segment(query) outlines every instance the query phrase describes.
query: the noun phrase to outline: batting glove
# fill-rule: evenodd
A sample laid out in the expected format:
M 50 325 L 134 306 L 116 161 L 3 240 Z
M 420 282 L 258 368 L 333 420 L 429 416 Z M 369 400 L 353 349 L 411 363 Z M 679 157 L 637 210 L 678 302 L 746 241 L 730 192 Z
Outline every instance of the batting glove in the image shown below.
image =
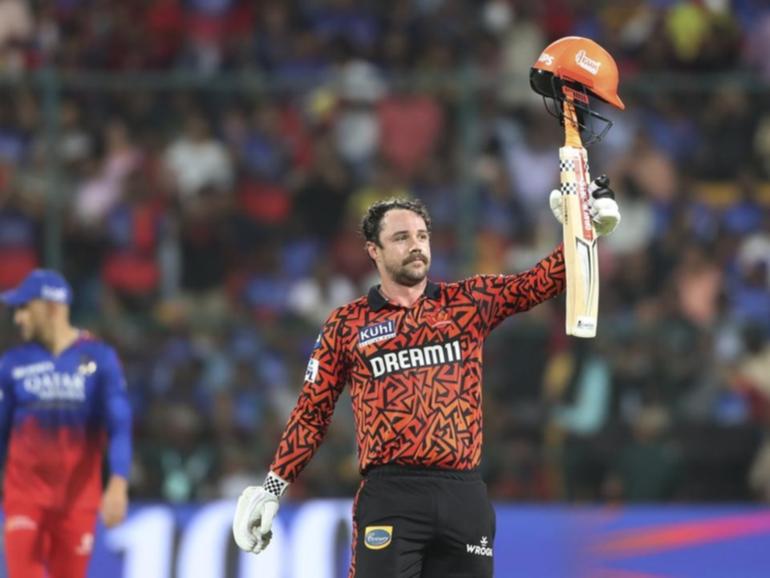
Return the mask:
M 269 545 L 272 535 L 272 524 L 279 508 L 279 499 L 288 487 L 288 483 L 272 472 L 269 472 L 263 486 L 249 486 L 242 493 L 238 500 L 233 521 L 233 535 L 236 543 L 242 550 L 258 554 Z
M 615 200 L 615 194 L 609 185 L 609 178 L 604 174 L 592 181 L 589 185 L 589 211 L 596 231 L 599 236 L 606 236 L 613 232 L 621 220 L 618 204 Z M 561 190 L 556 189 L 551 192 L 549 199 L 550 208 L 558 222 L 563 224 L 563 202 Z

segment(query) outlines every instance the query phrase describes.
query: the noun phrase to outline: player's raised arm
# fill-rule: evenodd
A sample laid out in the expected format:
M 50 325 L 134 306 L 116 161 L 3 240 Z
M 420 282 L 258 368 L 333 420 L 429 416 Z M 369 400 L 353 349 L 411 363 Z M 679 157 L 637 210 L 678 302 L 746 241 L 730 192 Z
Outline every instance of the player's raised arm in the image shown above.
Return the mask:
M 346 374 L 340 332 L 341 319 L 335 312 L 330 316 L 319 335 L 307 366 L 303 386 L 297 403 L 289 418 L 263 486 L 251 486 L 246 488 L 238 500 L 233 523 L 233 532 L 236 543 L 243 550 L 258 553 L 268 545 L 272 534 L 271 529 L 272 521 L 278 510 L 278 501 L 290 483 L 294 481 L 311 459 L 323 440 L 332 417 L 335 405 L 346 383 Z
M 125 517 L 128 505 L 128 487 L 132 450 L 132 413 L 126 390 L 126 383 L 120 363 L 114 351 L 108 347 L 100 365 L 103 393 L 103 409 L 109 438 L 108 455 L 110 477 L 103 496 L 101 511 L 106 526 L 111 527 L 121 522 Z
M 565 274 L 563 248 L 560 244 L 552 253 L 527 271 L 516 274 L 480 275 L 468 279 L 464 282 L 473 300 L 477 303 L 484 325 L 485 333 L 489 332 L 508 316 L 528 310 L 537 305 L 562 293 L 565 287 Z

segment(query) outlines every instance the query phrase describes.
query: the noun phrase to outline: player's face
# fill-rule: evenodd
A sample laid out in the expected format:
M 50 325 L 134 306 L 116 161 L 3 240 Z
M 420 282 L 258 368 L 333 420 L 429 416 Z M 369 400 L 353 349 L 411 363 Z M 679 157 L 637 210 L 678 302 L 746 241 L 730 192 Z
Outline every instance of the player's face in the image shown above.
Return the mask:
M 38 340 L 45 337 L 45 330 L 49 313 L 47 310 L 46 303 L 40 300 L 32 300 L 26 304 L 15 309 L 14 314 L 14 322 L 19 329 L 22 339 L 26 341 L 34 340 Z
M 404 209 L 394 209 L 387 212 L 382 219 L 380 235 L 380 246 L 370 242 L 369 254 L 375 261 L 382 276 L 386 275 L 398 284 L 411 287 L 418 284 L 426 278 L 430 265 L 431 258 L 429 233 L 422 217 L 412 211 Z

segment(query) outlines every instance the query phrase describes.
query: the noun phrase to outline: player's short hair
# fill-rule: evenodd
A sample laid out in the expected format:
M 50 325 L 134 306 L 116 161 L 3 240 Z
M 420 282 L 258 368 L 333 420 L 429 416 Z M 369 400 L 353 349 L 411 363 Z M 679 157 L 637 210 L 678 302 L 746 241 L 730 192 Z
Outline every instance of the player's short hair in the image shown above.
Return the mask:
M 423 219 L 429 233 L 431 230 L 431 218 L 425 205 L 420 199 L 391 198 L 389 199 L 375 202 L 368 209 L 362 220 L 361 229 L 363 236 L 366 241 L 370 241 L 381 246 L 380 239 L 381 223 L 384 216 L 388 211 L 396 209 L 402 209 L 412 211 Z

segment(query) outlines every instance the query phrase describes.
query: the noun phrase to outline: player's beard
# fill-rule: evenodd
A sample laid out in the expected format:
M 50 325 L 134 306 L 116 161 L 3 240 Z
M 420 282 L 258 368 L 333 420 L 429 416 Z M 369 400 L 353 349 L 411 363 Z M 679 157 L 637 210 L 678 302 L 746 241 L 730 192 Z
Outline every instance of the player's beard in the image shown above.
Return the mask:
M 417 285 L 425 279 L 430 266 L 430 258 L 422 253 L 411 255 L 406 259 L 397 265 L 386 263 L 386 270 L 391 278 L 400 285 L 411 287 Z M 411 265 L 414 261 L 421 261 L 426 264 L 424 268 L 416 269 Z

